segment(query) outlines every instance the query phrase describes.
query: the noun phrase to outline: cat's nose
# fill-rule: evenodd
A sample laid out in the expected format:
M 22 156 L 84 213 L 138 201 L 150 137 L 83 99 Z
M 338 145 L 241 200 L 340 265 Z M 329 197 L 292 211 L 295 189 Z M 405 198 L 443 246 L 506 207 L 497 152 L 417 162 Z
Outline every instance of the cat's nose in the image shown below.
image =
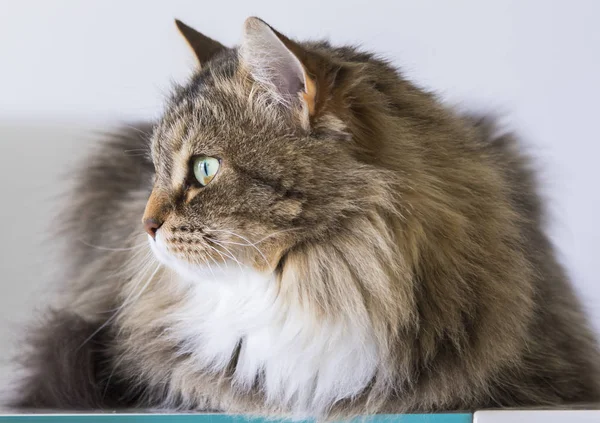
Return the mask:
M 159 222 L 157 219 L 153 218 L 148 218 L 143 221 L 143 223 L 144 227 L 147 233 L 154 239 L 155 239 L 156 233 L 158 229 L 162 226 L 162 222 Z

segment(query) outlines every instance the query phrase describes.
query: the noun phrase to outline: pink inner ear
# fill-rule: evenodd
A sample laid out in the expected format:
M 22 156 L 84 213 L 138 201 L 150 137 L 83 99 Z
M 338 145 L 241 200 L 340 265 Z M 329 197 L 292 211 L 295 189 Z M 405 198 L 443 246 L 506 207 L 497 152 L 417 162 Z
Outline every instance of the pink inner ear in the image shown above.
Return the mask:
M 241 49 L 241 56 L 256 81 L 266 86 L 281 103 L 291 104 L 300 97 L 307 103 L 309 110 L 314 110 L 315 86 L 314 81 L 310 80 L 301 62 L 285 45 L 268 25 L 256 18 L 250 18 L 246 22 Z

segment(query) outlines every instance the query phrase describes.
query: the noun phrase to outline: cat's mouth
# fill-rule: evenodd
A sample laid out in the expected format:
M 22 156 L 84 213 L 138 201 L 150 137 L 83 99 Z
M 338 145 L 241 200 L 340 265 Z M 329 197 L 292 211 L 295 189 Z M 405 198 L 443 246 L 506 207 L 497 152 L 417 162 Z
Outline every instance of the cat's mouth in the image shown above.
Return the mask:
M 228 260 L 212 265 L 205 260 L 206 264 L 194 263 L 194 260 L 189 260 L 170 250 L 174 249 L 178 252 L 183 251 L 181 246 L 173 245 L 172 236 L 160 230 L 158 230 L 154 239 L 150 236 L 148 236 L 150 247 L 154 255 L 159 262 L 168 268 L 174 271 L 179 275 L 184 278 L 191 281 L 199 281 L 206 280 L 208 276 L 213 276 L 227 268 L 231 265 Z
M 170 268 L 170 264 L 174 259 L 168 252 L 162 236 L 162 232 L 158 230 L 154 239 L 148 234 L 148 241 L 151 249 L 154 255 L 160 262 Z

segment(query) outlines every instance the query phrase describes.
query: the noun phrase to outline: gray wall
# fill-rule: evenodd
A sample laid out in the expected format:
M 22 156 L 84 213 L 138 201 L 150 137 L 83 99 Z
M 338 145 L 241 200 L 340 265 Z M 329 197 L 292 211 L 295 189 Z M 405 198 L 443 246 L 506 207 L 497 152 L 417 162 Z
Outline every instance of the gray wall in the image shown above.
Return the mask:
M 65 121 L 19 120 L 4 121 L 0 119 L 0 202 L 0 216 L 2 240 L 0 244 L 0 393 L 2 382 L 6 376 L 5 367 L 13 345 L 20 335 L 24 324 L 37 306 L 42 306 L 50 296 L 51 288 L 47 282 L 60 273 L 60 266 L 54 259 L 60 242 L 52 236 L 52 229 L 60 211 L 61 198 L 68 190 L 70 169 L 80 162 L 86 145 L 90 145 L 98 128 L 98 124 Z
M 44 236 L 56 210 L 54 197 L 67 186 L 60 177 L 93 140 L 93 131 L 104 125 L 157 116 L 171 80 L 185 79 L 194 61 L 171 21 L 176 16 L 230 46 L 238 40 L 244 18 L 256 14 L 289 35 L 300 37 L 328 37 L 337 42 L 359 42 L 388 56 L 421 85 L 437 90 L 446 101 L 468 108 L 506 112 L 506 122 L 525 137 L 543 170 L 544 191 L 551 201 L 552 233 L 562 257 L 593 316 L 596 327 L 600 329 L 600 291 L 596 269 L 600 239 L 598 183 L 600 179 L 598 120 L 600 89 L 600 28 L 597 24 L 600 2 L 594 1 L 406 1 L 369 1 L 367 5 L 355 5 L 350 1 L 307 1 L 294 5 L 277 1 L 179 1 L 159 2 L 137 1 L 0 1 L 0 223 L 0 357 L 6 356 L 9 342 L 16 339 L 12 324 L 22 322 L 34 305 L 43 301 L 54 262 L 47 259 L 58 241 Z

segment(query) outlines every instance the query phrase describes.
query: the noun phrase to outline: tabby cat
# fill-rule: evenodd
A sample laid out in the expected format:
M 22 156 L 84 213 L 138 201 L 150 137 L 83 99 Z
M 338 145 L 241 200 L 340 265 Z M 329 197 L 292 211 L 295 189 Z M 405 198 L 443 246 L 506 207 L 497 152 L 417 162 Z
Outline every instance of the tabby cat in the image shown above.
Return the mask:
M 391 64 L 354 47 L 335 47 L 326 42 L 295 42 L 255 17 L 245 21 L 240 48 L 228 48 L 178 21 L 177 25 L 198 58 L 199 68 L 185 85 L 176 88 L 160 121 L 125 129 L 101 145 L 80 170 L 64 228 L 71 240 L 64 294 L 30 336 L 18 406 L 72 409 L 139 407 L 181 410 L 211 410 L 279 417 L 333 419 L 360 414 L 452 410 L 591 402 L 600 399 L 597 346 L 580 306 L 544 230 L 543 212 L 530 164 L 511 135 L 500 133 L 489 119 L 460 115 L 405 79 Z

